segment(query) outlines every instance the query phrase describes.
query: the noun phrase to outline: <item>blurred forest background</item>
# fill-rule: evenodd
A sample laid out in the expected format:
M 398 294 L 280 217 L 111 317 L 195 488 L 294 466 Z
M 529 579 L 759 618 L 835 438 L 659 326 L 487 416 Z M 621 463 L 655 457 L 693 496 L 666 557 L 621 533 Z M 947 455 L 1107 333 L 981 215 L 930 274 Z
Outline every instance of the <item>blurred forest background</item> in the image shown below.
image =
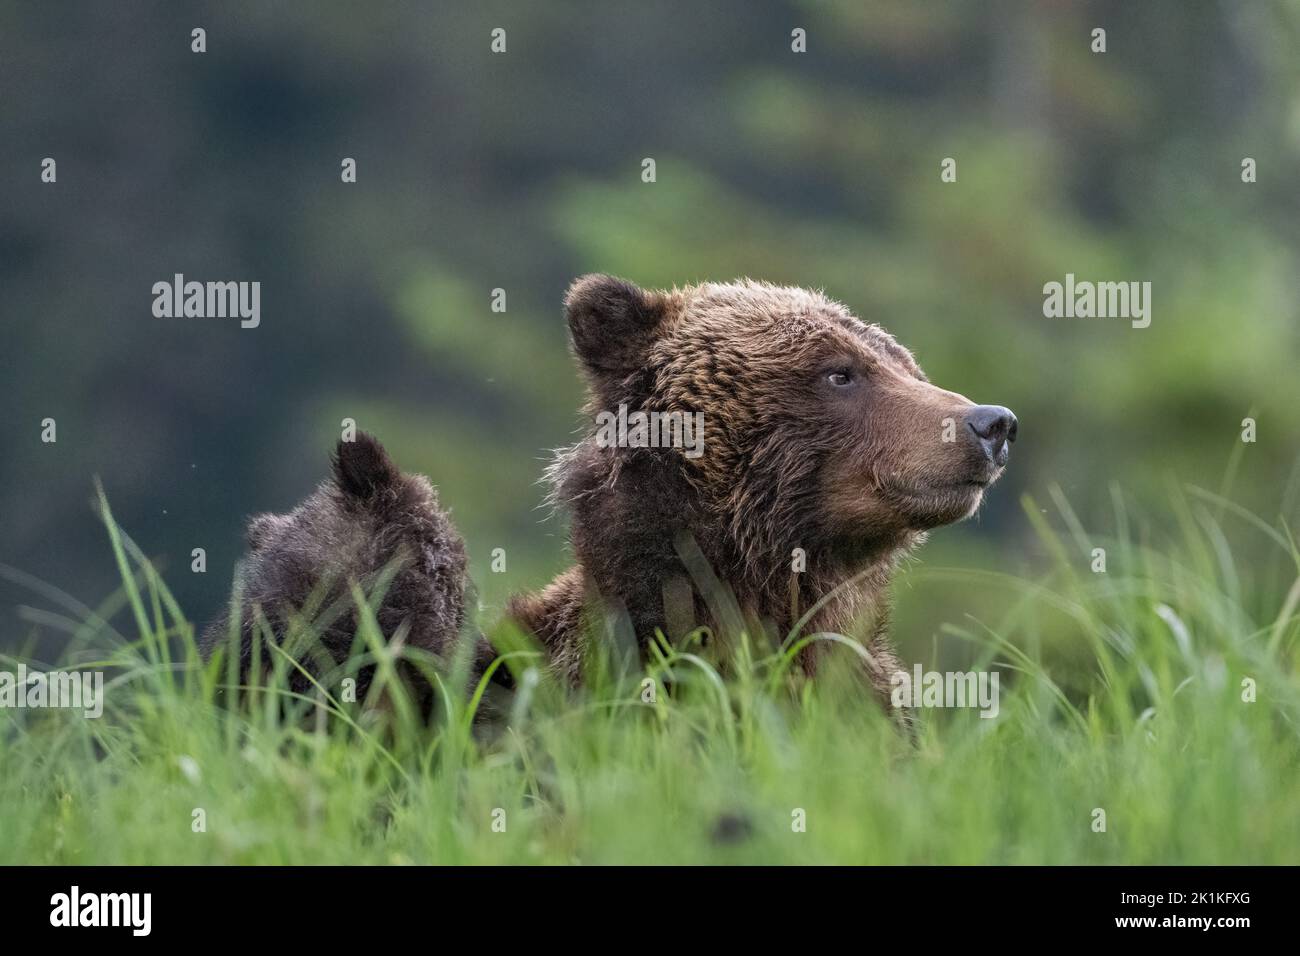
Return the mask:
M 1027 491 L 1046 507 L 1054 482 L 1097 533 L 1112 531 L 1112 485 L 1158 526 L 1170 480 L 1219 489 L 1237 448 L 1232 498 L 1270 518 L 1296 519 L 1295 457 L 1300 446 L 1300 201 L 1300 6 L 1293 2 L 963 1 L 376 3 L 5 3 L 0 6 L 0 296 L 4 454 L 0 456 L 0 560 L 95 605 L 119 587 L 107 539 L 89 504 L 98 474 L 120 522 L 159 564 L 193 619 L 209 620 L 225 597 L 248 513 L 289 509 L 323 477 L 344 416 L 380 436 L 404 468 L 430 474 L 467 539 L 485 601 L 541 584 L 566 564 L 563 522 L 542 509 L 544 462 L 576 429 L 580 386 L 567 352 L 560 300 L 572 277 L 599 269 L 655 286 L 746 276 L 821 288 L 909 344 L 936 383 L 1017 411 L 1022 429 L 1009 472 L 977 521 L 936 533 L 920 562 L 1033 575 L 1043 556 L 1018 499 Z M 262 326 L 244 331 L 235 320 L 153 318 L 151 285 L 178 272 L 194 279 L 261 281 Z M 1152 281 L 1153 324 L 1043 318 L 1042 285 L 1070 272 L 1082 279 Z M 997 607 L 981 590 L 902 576 L 898 631 L 905 657 L 925 657 L 940 623 Z M 12 580 L 0 581 L 0 640 L 6 645 L 48 633 L 17 607 L 42 600 Z M 1260 440 L 1242 448 L 1239 423 L 1253 413 Z M 507 549 L 507 573 L 488 573 L 492 548 Z M 358 183 L 340 182 L 342 158 L 357 158 Z M 39 182 L 45 156 L 58 160 L 56 185 Z M 207 573 L 190 573 L 192 548 L 207 549 Z M 191 28 L 207 29 L 207 53 L 191 53 Z M 1241 182 L 1242 157 L 1258 161 L 1258 183 Z M 43 418 L 57 419 L 57 444 L 39 441 Z M 939 181 L 944 157 L 958 160 L 958 182 Z M 1092 28 L 1106 28 L 1107 53 L 1090 52 Z M 488 49 L 494 27 L 508 31 L 505 55 Z M 641 182 L 642 158 L 657 160 L 657 183 Z M 807 53 L 791 52 L 792 29 L 807 30 Z M 508 311 L 491 312 L 492 289 L 506 290 Z

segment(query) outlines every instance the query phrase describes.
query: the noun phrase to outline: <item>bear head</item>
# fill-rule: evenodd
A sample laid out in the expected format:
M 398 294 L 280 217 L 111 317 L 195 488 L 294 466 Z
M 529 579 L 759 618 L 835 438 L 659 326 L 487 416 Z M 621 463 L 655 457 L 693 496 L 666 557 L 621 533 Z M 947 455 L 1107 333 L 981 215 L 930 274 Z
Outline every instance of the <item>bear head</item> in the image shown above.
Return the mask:
M 295 615 L 304 621 L 315 640 L 303 649 L 301 664 L 315 675 L 346 658 L 353 645 L 359 622 L 353 585 L 372 597 L 379 629 L 387 640 L 400 634 L 407 645 L 441 656 L 451 653 L 465 618 L 467 559 L 462 539 L 441 507 L 435 490 L 424 476 L 401 473 L 377 439 L 359 432 L 353 441 L 339 441 L 330 478 L 289 514 L 259 514 L 251 519 L 246 532 L 248 553 L 240 568 L 236 587 L 243 663 L 247 665 L 259 613 L 264 616 L 277 643 L 283 643 Z M 203 643 L 209 652 L 228 638 L 228 616 L 208 627 Z M 358 699 L 363 699 L 374 668 L 367 668 L 358 675 Z M 305 693 L 311 682 L 295 672 L 290 685 Z
M 653 292 L 608 275 L 589 275 L 574 281 L 564 303 L 573 347 L 587 378 L 589 414 L 613 416 L 619 409 L 695 417 L 704 426 L 698 449 L 622 447 L 593 431 L 557 462 L 557 495 L 573 509 L 576 548 L 623 531 L 616 525 L 597 526 L 613 518 L 661 529 L 680 524 L 710 543 L 705 552 L 725 577 L 766 581 L 799 547 L 811 561 L 850 571 L 914 545 L 926 530 L 970 516 L 1005 466 L 1018 427 L 1014 415 L 1001 406 L 982 406 L 930 382 L 910 352 L 878 325 L 865 323 L 819 292 L 746 280 Z M 628 467 L 648 454 L 659 456 L 650 472 Z M 625 500 L 626 507 L 610 509 L 611 493 Z

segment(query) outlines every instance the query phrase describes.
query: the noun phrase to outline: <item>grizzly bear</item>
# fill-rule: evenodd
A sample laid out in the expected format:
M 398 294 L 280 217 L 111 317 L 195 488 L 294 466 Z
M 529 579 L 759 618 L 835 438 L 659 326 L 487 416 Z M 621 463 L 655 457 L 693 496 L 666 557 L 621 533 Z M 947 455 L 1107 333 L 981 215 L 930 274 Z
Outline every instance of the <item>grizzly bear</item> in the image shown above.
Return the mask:
M 288 515 L 260 514 L 249 520 L 246 535 L 249 552 L 236 578 L 240 670 L 246 676 L 254 650 L 254 634 L 263 624 L 276 644 L 284 644 L 293 630 L 293 617 L 302 617 L 310 646 L 288 648 L 311 678 L 296 669 L 289 671 L 290 688 L 307 694 L 312 682 L 347 660 L 359 630 L 358 607 L 350 588 L 357 584 L 372 599 L 378 589 L 377 625 L 383 636 L 447 660 L 464 624 L 467 596 L 466 555 L 461 537 L 440 507 L 436 492 L 424 476 L 402 474 L 375 438 L 358 432 L 354 440 L 338 442 L 331 478 Z M 200 646 L 207 655 L 230 639 L 229 614 L 207 627 Z M 414 666 L 403 664 L 402 672 L 427 710 L 431 687 Z M 495 655 L 485 641 L 471 634 L 475 670 L 481 672 Z M 374 674 L 372 665 L 355 674 L 358 701 L 364 700 Z M 264 659 L 275 653 L 263 647 Z
M 849 635 L 866 651 L 862 669 L 872 690 L 888 708 L 892 675 L 903 669 L 887 637 L 889 578 L 899 558 L 924 540 L 927 530 L 970 516 L 1003 470 L 1019 426 L 1005 407 L 981 405 L 931 384 L 912 356 L 878 325 L 867 324 L 819 292 L 747 280 L 652 292 L 608 275 L 590 275 L 573 282 L 564 302 L 571 343 L 588 385 L 586 436 L 558 456 L 550 472 L 555 501 L 569 509 L 575 565 L 539 592 L 511 599 L 507 614 L 544 644 L 553 671 L 572 685 L 580 682 L 591 641 L 622 635 L 643 654 L 658 630 L 672 640 L 704 626 L 724 645 L 741 627 L 783 640 L 793 631 Z M 339 446 L 334 479 L 288 516 L 263 516 L 252 521 L 240 599 L 245 630 L 255 609 L 299 608 L 323 582 L 338 601 L 341 582 L 372 579 L 401 552 L 411 557 L 384 594 L 377 618 L 386 637 L 405 628 L 408 643 L 444 655 L 464 616 L 464 548 L 425 479 L 401 474 L 373 438 Z M 330 622 L 321 640 L 331 661 L 340 661 L 352 643 L 356 622 L 350 610 Z M 810 642 L 797 657 L 803 672 L 815 674 L 829 643 Z M 480 674 L 494 653 L 477 635 L 473 658 Z M 606 428 L 610 415 L 628 421 L 641 414 L 639 430 Z M 226 631 L 220 622 L 209 630 L 209 647 Z M 663 426 L 652 437 L 643 426 L 646 418 Z M 278 638 L 288 620 L 271 621 Z
M 871 658 L 865 669 L 878 698 L 888 703 L 891 675 L 902 668 L 887 638 L 887 587 L 893 566 L 933 528 L 970 516 L 1005 466 L 1018 421 L 1006 407 L 981 405 L 931 384 L 911 354 L 879 326 L 863 322 L 819 292 L 746 280 L 653 292 L 608 275 L 588 275 L 573 283 L 564 302 L 572 347 L 588 383 L 587 436 L 560 455 L 552 469 L 555 499 L 571 512 L 571 542 L 576 564 L 539 593 L 513 599 L 508 612 L 547 645 L 555 670 L 575 682 L 599 618 L 613 609 L 643 649 L 657 628 L 673 639 L 701 624 L 718 633 L 726 604 L 709 593 L 714 577 L 730 587 L 733 609 L 781 639 L 807 614 L 802 633 L 833 632 L 857 638 Z M 664 421 L 703 414 L 703 439 L 695 453 L 642 440 L 613 442 L 594 423 L 601 412 L 639 410 Z M 800 652 L 799 665 L 811 674 L 829 644 L 815 641 Z

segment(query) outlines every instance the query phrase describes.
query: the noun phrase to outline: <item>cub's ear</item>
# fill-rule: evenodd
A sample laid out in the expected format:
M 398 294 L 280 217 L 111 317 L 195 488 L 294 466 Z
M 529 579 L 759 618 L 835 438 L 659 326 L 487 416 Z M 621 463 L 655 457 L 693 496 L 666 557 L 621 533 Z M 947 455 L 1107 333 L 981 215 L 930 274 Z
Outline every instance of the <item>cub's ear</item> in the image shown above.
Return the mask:
M 658 333 L 666 312 L 666 300 L 662 293 L 644 290 L 630 282 L 604 274 L 591 274 L 579 278 L 572 283 L 565 297 L 565 311 L 575 354 L 593 372 L 623 374 L 641 365 L 647 349 Z
M 335 482 L 340 491 L 347 497 L 363 501 L 373 498 L 381 492 L 395 486 L 400 479 L 400 472 L 379 441 L 367 433 L 358 431 L 353 441 L 339 440 L 332 462 Z

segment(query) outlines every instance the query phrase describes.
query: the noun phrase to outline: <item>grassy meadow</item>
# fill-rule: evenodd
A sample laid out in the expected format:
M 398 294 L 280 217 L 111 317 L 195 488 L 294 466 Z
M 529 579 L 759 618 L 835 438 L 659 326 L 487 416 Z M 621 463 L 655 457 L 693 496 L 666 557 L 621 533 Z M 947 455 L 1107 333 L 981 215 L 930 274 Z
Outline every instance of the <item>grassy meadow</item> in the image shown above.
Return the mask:
M 584 691 L 562 691 L 544 676 L 527 648 L 510 653 L 521 686 L 489 733 L 475 727 L 480 688 L 466 687 L 453 661 L 434 678 L 446 688 L 432 723 L 414 716 L 394 670 L 395 657 L 363 617 L 357 660 L 378 664 L 370 706 L 345 702 L 322 685 L 312 697 L 290 694 L 285 681 L 293 663 L 268 646 L 268 676 L 234 693 L 234 672 L 221 657 L 200 661 L 192 627 L 155 570 L 102 506 L 123 586 L 94 610 L 37 581 L 25 581 L 58 611 L 26 610 L 28 620 L 69 637 L 60 661 L 23 660 L 30 668 L 103 668 L 107 703 L 99 720 L 60 710 L 0 709 L 0 864 L 706 864 L 1227 864 L 1300 862 L 1300 615 L 1300 551 L 1286 522 L 1261 518 L 1208 491 L 1178 486 L 1160 508 L 1174 517 L 1173 531 L 1156 537 L 1116 494 L 1114 535 L 1103 540 L 1085 532 L 1059 491 L 1021 504 L 1053 563 L 1034 578 L 913 563 L 900 576 L 911 583 L 958 581 L 1000 596 L 997 618 L 953 620 L 944 635 L 968 643 L 974 666 L 1001 674 L 1000 713 L 988 720 L 971 710 L 925 710 L 916 746 L 908 744 L 850 674 L 853 648 L 815 684 L 792 675 L 788 660 L 801 635 L 765 648 L 738 634 L 725 668 L 695 641 L 657 649 L 643 672 L 619 675 L 597 661 Z M 1106 573 L 1092 571 L 1096 547 L 1106 549 Z

